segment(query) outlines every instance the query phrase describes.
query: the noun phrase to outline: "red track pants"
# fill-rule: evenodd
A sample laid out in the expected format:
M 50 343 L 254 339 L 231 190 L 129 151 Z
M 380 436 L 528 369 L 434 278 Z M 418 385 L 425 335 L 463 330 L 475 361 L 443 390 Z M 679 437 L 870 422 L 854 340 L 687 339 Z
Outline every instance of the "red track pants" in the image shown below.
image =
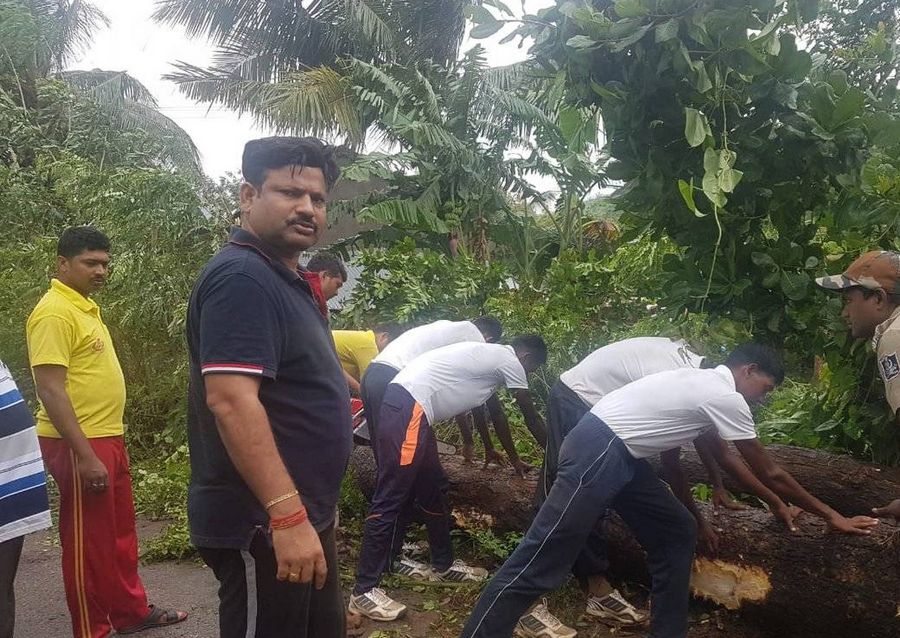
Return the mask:
M 71 614 L 75 638 L 103 638 L 109 635 L 113 628 L 122 629 L 140 624 L 149 613 L 146 594 L 138 573 L 138 550 L 129 462 L 122 436 L 88 439 L 94 451 L 107 468 L 109 475 L 109 487 L 101 493 L 85 490 L 78 475 L 75 457 L 68 445 L 61 439 L 40 437 L 41 450 L 46 466 L 58 485 L 60 494 L 59 530 L 62 549 L 62 567 L 67 603 Z

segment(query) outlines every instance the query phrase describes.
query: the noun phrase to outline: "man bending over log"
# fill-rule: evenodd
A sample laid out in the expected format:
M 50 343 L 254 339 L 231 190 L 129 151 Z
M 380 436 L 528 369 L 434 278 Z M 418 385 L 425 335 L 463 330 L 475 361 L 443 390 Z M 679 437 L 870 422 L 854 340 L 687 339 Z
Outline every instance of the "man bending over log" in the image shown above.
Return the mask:
M 549 493 L 557 472 L 559 450 L 565 436 L 576 426 L 583 416 L 607 394 L 643 377 L 662 371 L 708 367 L 707 360 L 691 351 L 684 341 L 660 337 L 639 337 L 616 342 L 595 350 L 574 367 L 562 374 L 550 392 L 547 420 L 548 434 L 542 475 L 539 479 L 536 502 L 541 505 Z M 586 614 L 622 626 L 636 625 L 645 622 L 648 616 L 631 605 L 607 580 L 608 562 L 605 538 L 598 528 L 589 533 L 582 551 L 574 563 L 572 571 L 587 595 Z M 713 431 L 695 440 L 695 446 L 709 474 L 714 491 L 713 504 L 731 509 L 746 509 L 744 505 L 734 502 L 724 487 L 719 463 L 747 490 L 759 496 L 789 528 L 793 528 L 791 509 L 775 494 L 756 479 L 743 462 L 718 443 L 720 439 Z M 544 604 L 539 604 L 519 620 L 516 631 L 522 638 L 573 638 L 577 633 L 553 616 Z M 711 549 L 717 544 L 717 534 L 692 505 L 691 512 L 696 513 L 700 540 Z
M 530 430 L 542 441 L 544 425 L 534 409 L 528 389 L 527 375 L 546 361 L 546 347 L 542 338 L 536 335 L 524 335 L 513 340 L 512 346 L 467 342 L 446 346 L 423 354 L 407 365 L 388 386 L 383 399 L 375 449 L 378 460 L 377 481 L 365 527 L 356 580 L 349 604 L 350 611 L 378 620 L 393 620 L 405 612 L 405 606 L 387 596 L 378 586 L 383 574 L 400 553 L 407 525 L 418 507 L 424 517 L 429 539 L 432 567 L 402 557 L 393 567 L 396 572 L 413 578 L 454 581 L 480 581 L 487 577 L 487 571 L 453 560 L 449 512 L 446 501 L 447 478 L 438 458 L 433 424 L 480 406 L 502 385 L 513 391 Z M 510 455 L 516 454 L 510 437 L 507 450 Z
M 483 591 L 463 631 L 462 638 L 508 638 L 522 614 L 538 597 L 563 585 L 591 530 L 607 508 L 615 508 L 645 550 L 652 579 L 651 602 L 651 637 L 656 638 L 685 638 L 687 630 L 690 573 L 697 534 L 696 519 L 676 496 L 689 493 L 681 473 L 672 474 L 672 490 L 657 478 L 646 458 L 666 452 L 677 458 L 677 449 L 711 430 L 724 440 L 733 442 L 756 476 L 775 493 L 824 519 L 835 532 L 864 534 L 879 521 L 868 517 L 846 518 L 805 491 L 787 472 L 773 462 L 757 438 L 749 404 L 762 400 L 783 379 L 784 371 L 778 355 L 768 347 L 750 343 L 735 348 L 724 364 L 713 369 L 682 369 L 649 375 L 604 396 L 566 437 L 560 449 L 558 474 L 545 501 L 521 543 Z
M 482 316 L 471 321 L 455 321 L 441 320 L 409 329 L 389 343 L 372 361 L 362 376 L 359 393 L 364 405 L 373 450 L 377 438 L 376 433 L 382 400 L 388 385 L 399 371 L 418 356 L 434 349 L 461 342 L 497 343 L 502 336 L 502 325 L 493 317 Z M 466 460 L 472 461 L 474 449 L 471 427 L 465 415 L 460 415 L 457 420 L 463 439 L 463 455 Z M 484 440 L 486 455 L 492 448 L 489 438 Z M 484 432 L 479 428 L 483 440 Z
M 878 366 L 885 388 L 885 395 L 898 425 L 900 425 L 900 286 L 900 252 L 875 250 L 865 253 L 853 262 L 843 274 L 818 278 L 816 282 L 823 288 L 841 292 L 844 301 L 843 316 L 849 325 L 853 337 L 859 339 L 872 339 L 878 361 Z M 886 506 L 873 508 L 873 512 L 879 516 L 891 516 L 900 521 L 900 497 Z

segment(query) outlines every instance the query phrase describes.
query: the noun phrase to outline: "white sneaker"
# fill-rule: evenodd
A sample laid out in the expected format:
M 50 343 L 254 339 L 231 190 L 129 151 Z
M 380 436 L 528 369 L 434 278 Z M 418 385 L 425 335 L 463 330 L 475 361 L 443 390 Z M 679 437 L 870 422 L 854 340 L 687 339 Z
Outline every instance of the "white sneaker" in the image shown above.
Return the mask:
M 392 569 L 393 573 L 413 579 L 418 580 L 426 580 L 433 581 L 438 580 L 438 576 L 431 567 L 425 564 L 406 557 L 400 557 L 393 565 Z
M 462 560 L 456 559 L 447 571 L 441 572 L 435 572 L 438 578 L 443 581 L 460 582 L 468 581 L 475 582 L 481 582 L 488 578 L 488 571 L 482 568 L 466 565 Z
M 521 638 L 576 638 L 577 631 L 565 625 L 549 611 L 546 597 L 542 603 L 537 605 L 528 613 L 520 618 L 515 629 L 515 635 Z
M 377 621 L 391 621 L 396 619 L 406 612 L 407 607 L 391 598 L 381 588 L 375 588 L 358 596 L 351 594 L 348 607 L 349 611 Z
M 610 621 L 625 626 L 642 624 L 648 620 L 649 615 L 637 609 L 622 597 L 618 590 L 614 589 L 611 593 L 603 597 L 592 596 L 588 598 L 586 609 L 587 614 L 605 621 Z

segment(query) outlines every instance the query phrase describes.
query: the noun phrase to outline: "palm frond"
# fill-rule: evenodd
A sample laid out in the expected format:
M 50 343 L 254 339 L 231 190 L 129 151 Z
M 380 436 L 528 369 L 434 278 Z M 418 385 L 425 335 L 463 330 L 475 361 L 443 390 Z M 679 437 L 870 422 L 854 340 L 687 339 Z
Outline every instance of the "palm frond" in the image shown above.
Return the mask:
M 301 133 L 326 137 L 341 136 L 350 146 L 359 147 L 364 140 L 365 127 L 361 121 L 356 97 L 350 89 L 349 78 L 332 68 L 323 66 L 297 72 L 275 83 L 245 80 L 226 69 L 206 69 L 183 63 L 177 63 L 175 72 L 164 77 L 177 83 L 181 91 L 193 99 L 212 104 L 220 104 L 241 113 L 249 113 L 261 124 L 282 132 Z
M 341 12 L 346 21 L 345 29 L 349 33 L 353 33 L 372 43 L 373 49 L 382 52 L 395 51 L 397 47 L 394 30 L 387 21 L 388 17 L 384 15 L 384 3 L 361 0 L 333 0 L 329 4 L 334 6 L 341 5 Z
M 156 108 L 158 104 L 151 92 L 137 79 L 125 72 L 102 70 L 97 68 L 90 70 L 70 70 L 61 72 L 56 75 L 68 84 L 83 92 L 88 93 L 97 103 L 106 108 L 114 108 L 127 101 L 135 102 Z
M 141 130 L 160 140 L 163 153 L 162 159 L 173 168 L 179 168 L 196 177 L 202 174 L 198 150 L 189 135 L 172 120 L 150 105 L 126 99 L 117 110 L 111 111 L 111 116 L 124 130 Z
M 57 2 L 35 1 L 27 3 L 43 14 L 51 28 L 46 31 L 46 43 L 52 64 L 47 70 L 61 70 L 91 42 L 94 33 L 100 26 L 109 26 L 109 20 L 99 9 L 89 2 L 81 0 L 61 0 Z

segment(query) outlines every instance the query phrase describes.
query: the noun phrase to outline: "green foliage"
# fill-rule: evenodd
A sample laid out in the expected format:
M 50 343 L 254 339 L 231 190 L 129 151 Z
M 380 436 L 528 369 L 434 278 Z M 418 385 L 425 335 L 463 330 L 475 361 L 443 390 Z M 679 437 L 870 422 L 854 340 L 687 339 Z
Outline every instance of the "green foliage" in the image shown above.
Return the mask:
M 142 558 L 147 561 L 178 560 L 193 557 L 197 553 L 190 543 L 189 532 L 187 524 L 187 489 L 190 477 L 190 471 L 187 446 L 182 444 L 170 455 L 161 461 L 157 456 L 135 463 L 132 467 L 132 479 L 136 514 L 155 520 L 166 520 L 170 522 L 162 533 L 149 541 L 143 548 Z
M 352 467 L 346 472 L 342 481 L 339 502 L 339 510 L 343 528 L 347 528 L 348 522 L 352 521 L 356 524 L 361 525 L 367 515 L 369 507 L 368 501 L 362 493 L 356 480 Z
M 868 165 L 866 147 L 894 145 L 899 125 L 893 91 L 873 96 L 848 69 L 822 71 L 821 60 L 800 49 L 792 31 L 812 23 L 817 3 L 719 0 L 697 3 L 687 0 L 615 2 L 561 2 L 526 21 L 519 34 L 535 36 L 534 59 L 561 79 L 568 103 L 600 111 L 612 160 L 606 174 L 625 183 L 615 197 L 626 225 L 666 234 L 681 248 L 664 266 L 667 274 L 660 301 L 671 310 L 705 311 L 748 325 L 756 336 L 785 343 L 793 352 L 818 352 L 827 345 L 828 311 L 812 282 L 814 276 L 844 263 L 835 255 L 855 255 L 864 248 L 891 244 L 886 238 L 896 234 L 896 208 L 882 201 L 891 191 L 894 153 L 884 153 Z M 880 70 L 896 68 L 895 45 L 881 47 Z M 896 35 L 896 19 L 883 29 L 888 40 Z M 828 14 L 833 23 L 842 19 L 837 11 Z M 878 15 L 897 15 L 886 9 Z
M 483 529 L 475 527 L 468 527 L 463 530 L 464 535 L 472 545 L 472 550 L 479 556 L 489 556 L 499 562 L 505 561 L 522 540 L 524 534 L 520 532 L 511 532 L 498 536 L 489 529 Z
M 136 512 L 154 520 L 174 518 L 185 511 L 187 499 L 187 487 L 190 477 L 190 472 L 187 445 L 179 445 L 174 452 L 163 459 L 155 458 L 137 462 L 132 466 L 132 478 Z
M 67 88 L 90 101 L 94 111 L 86 121 L 93 124 L 102 118 L 106 125 L 120 131 L 141 132 L 146 141 L 151 136 L 154 140 L 155 152 L 153 156 L 155 164 L 182 170 L 196 178 L 200 173 L 198 152 L 188 134 L 159 111 L 157 102 L 148 89 L 127 73 L 101 70 L 66 70 L 66 64 L 88 43 L 97 27 L 108 24 L 104 15 L 90 3 L 79 0 L 61 0 L 57 2 L 30 0 L 0 0 L 0 102 L 31 110 L 39 109 L 47 79 L 60 79 Z M 106 145 L 108 131 L 93 130 L 95 144 Z M 77 129 L 70 120 L 58 119 L 54 125 Z
M 633 241 L 622 243 L 613 253 L 601 254 L 593 250 L 582 256 L 570 251 L 551 261 L 542 281 L 536 287 L 526 286 L 498 292 L 489 299 L 485 306 L 485 311 L 501 320 L 508 336 L 532 331 L 541 334 L 547 342 L 550 354 L 548 362 L 541 374 L 544 386 L 549 387 L 560 373 L 573 365 L 592 350 L 608 342 L 611 331 L 623 329 L 650 315 L 648 307 L 657 304 L 665 256 L 673 253 L 674 249 L 669 242 L 656 242 L 646 235 Z
M 186 512 L 182 511 L 172 520 L 161 534 L 147 542 L 141 553 L 141 558 L 149 563 L 171 560 L 182 560 L 196 557 L 196 549 L 191 545 Z
M 759 426 L 761 436 L 767 441 L 818 448 L 828 448 L 847 452 L 872 462 L 889 465 L 900 465 L 900 434 L 884 396 L 883 384 L 877 372 L 875 358 L 860 344 L 846 356 L 838 351 L 830 352 L 825 358 L 815 379 L 808 383 L 789 381 L 775 393 L 760 415 Z
M 0 303 L 9 310 L 0 316 L 0 340 L 4 345 L 4 356 L 28 392 L 29 372 L 23 331 L 27 316 L 47 288 L 55 267 L 55 242 L 62 230 L 71 225 L 91 223 L 105 231 L 112 240 L 112 271 L 107 288 L 96 296 L 112 334 L 130 392 L 125 416 L 131 442 L 149 446 L 162 443 L 169 451 L 184 438 L 184 404 L 186 393 L 186 354 L 182 337 L 185 311 L 192 283 L 203 263 L 222 241 L 224 225 L 221 219 L 204 217 L 194 178 L 173 173 L 160 164 L 165 152 L 158 139 L 140 130 L 121 130 L 94 103 L 57 81 L 39 80 L 36 106 L 31 110 L 0 100 L 0 154 L 8 160 L 0 163 L 0 208 L 5 211 L 6 232 L 0 242 L 0 268 L 5 284 L 0 292 Z
M 482 308 L 487 297 L 499 288 L 505 279 L 505 273 L 499 266 L 485 267 L 465 256 L 452 259 L 430 250 L 418 250 L 411 238 L 399 242 L 387 250 L 364 250 L 357 261 L 364 269 L 352 299 L 342 312 L 340 321 L 349 326 L 369 325 L 376 320 L 395 320 L 405 324 L 417 324 L 436 320 L 440 318 L 470 319 L 483 314 Z

